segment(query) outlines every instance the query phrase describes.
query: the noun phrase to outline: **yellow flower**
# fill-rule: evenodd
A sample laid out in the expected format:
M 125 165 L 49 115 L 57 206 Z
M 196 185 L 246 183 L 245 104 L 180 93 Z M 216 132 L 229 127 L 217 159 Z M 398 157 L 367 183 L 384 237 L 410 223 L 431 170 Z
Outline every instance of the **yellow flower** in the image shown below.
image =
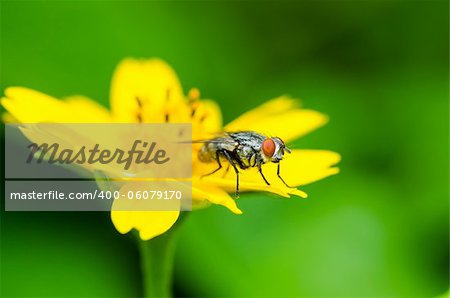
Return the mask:
M 192 123 L 193 140 L 207 139 L 222 131 L 251 130 L 271 136 L 278 136 L 286 142 L 296 139 L 327 123 L 327 117 L 319 112 L 300 108 L 295 100 L 285 96 L 274 99 L 242 115 L 223 127 L 220 109 L 214 101 L 204 99 L 200 100 L 198 90 L 192 89 L 186 97 L 180 83 L 173 69 L 163 61 L 156 59 L 146 60 L 126 59 L 119 64 L 112 79 L 111 95 L 110 100 L 111 112 L 91 99 L 80 96 L 73 96 L 60 100 L 33 90 L 21 87 L 13 87 L 7 88 L 1 102 L 8 112 L 5 119 L 23 123 L 49 122 L 64 123 L 133 123 L 137 122 L 150 123 Z M 196 154 L 202 144 L 193 144 L 193 175 L 192 182 L 193 208 L 200 208 L 213 204 L 222 205 L 238 215 L 242 213 L 228 192 L 235 192 L 236 182 L 234 171 L 220 171 L 201 180 L 201 176 L 214 170 L 217 165 L 199 162 Z M 285 179 L 290 185 L 297 186 L 308 184 L 339 172 L 338 168 L 333 167 L 341 159 L 337 153 L 323 150 L 294 150 L 282 161 L 282 172 Z M 134 228 L 138 230 L 141 238 L 147 240 L 166 232 L 178 220 L 179 211 L 112 211 L 111 213 L 112 221 L 119 232 L 126 233 Z M 240 178 L 240 191 L 268 191 L 284 197 L 294 195 L 306 198 L 307 194 L 298 189 L 286 187 L 276 176 L 276 165 L 271 162 L 263 166 L 266 178 L 271 182 L 270 187 L 264 183 L 255 168 L 242 171 Z

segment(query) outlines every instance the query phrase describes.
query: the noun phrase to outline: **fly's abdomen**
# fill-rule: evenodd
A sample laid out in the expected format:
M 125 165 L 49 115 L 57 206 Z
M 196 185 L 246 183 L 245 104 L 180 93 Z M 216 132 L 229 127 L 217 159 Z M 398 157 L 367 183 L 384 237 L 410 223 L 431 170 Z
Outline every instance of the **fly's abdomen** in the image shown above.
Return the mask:
M 228 153 L 234 152 L 239 144 L 233 139 L 229 137 L 219 137 L 221 138 L 216 138 L 206 142 L 204 144 L 198 153 L 198 157 L 201 162 L 209 163 L 218 160 L 216 158 L 225 159 L 224 152 L 230 152 Z
M 217 148 L 216 144 L 212 143 L 205 143 L 202 147 L 198 152 L 198 157 L 201 162 L 208 163 L 212 162 L 216 160 L 216 154 Z

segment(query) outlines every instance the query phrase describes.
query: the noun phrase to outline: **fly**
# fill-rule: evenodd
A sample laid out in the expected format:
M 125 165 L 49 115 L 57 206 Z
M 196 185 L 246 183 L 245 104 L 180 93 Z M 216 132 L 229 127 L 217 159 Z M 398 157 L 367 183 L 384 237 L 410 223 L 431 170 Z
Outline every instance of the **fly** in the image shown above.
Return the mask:
M 266 184 L 270 185 L 263 173 L 262 169 L 262 165 L 269 162 L 278 163 L 277 175 L 282 182 L 288 187 L 290 187 L 280 175 L 280 162 L 283 158 L 285 152 L 291 153 L 282 140 L 278 137 L 270 137 L 251 131 L 242 131 L 238 132 L 231 132 L 225 133 L 221 136 L 209 140 L 201 141 L 204 144 L 198 153 L 198 157 L 201 162 L 209 163 L 216 162 L 219 167 L 212 172 L 201 176 L 204 177 L 214 174 L 222 168 L 222 161 L 227 161 L 233 168 L 236 174 L 236 185 L 235 198 L 239 196 L 239 168 L 243 170 L 253 167 L 257 167 L 260 174 Z

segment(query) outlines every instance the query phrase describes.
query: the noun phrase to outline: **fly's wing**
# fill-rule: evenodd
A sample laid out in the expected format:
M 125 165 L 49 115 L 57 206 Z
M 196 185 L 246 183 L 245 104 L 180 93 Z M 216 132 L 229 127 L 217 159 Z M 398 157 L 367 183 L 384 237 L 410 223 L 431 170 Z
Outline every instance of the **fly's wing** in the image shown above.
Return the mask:
M 203 147 L 208 148 L 208 151 L 225 150 L 229 151 L 233 151 L 236 147 L 239 144 L 232 137 L 227 134 L 223 134 L 223 135 L 215 138 L 200 140 L 195 140 L 182 142 L 180 143 L 199 144 L 204 144 Z
M 195 143 L 202 143 L 209 147 L 214 147 L 218 149 L 224 149 L 228 151 L 233 151 L 236 147 L 238 144 L 234 139 L 228 136 L 223 136 L 225 137 L 220 137 L 207 140 L 193 141 Z
M 213 138 L 207 139 L 191 140 L 185 141 L 181 141 L 178 143 L 187 143 L 192 144 L 201 143 L 205 144 L 206 143 L 216 144 L 223 143 L 230 143 L 235 141 L 230 137 L 231 136 L 227 133 L 220 133 L 222 134 L 217 134 L 217 136 Z

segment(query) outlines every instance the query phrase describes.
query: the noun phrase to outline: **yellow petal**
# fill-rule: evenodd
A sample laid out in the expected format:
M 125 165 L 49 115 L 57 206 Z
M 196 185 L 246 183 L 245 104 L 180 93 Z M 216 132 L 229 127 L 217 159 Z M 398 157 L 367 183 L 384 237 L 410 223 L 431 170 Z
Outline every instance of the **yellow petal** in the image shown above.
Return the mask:
M 283 141 L 288 142 L 304 135 L 324 125 L 328 121 L 328 117 L 316 111 L 303 109 L 294 108 L 294 101 L 282 97 L 271 101 L 244 114 L 225 126 L 225 131 L 231 131 L 250 130 L 265 134 L 269 136 L 279 136 Z M 277 104 L 281 105 L 278 108 Z
M 298 101 L 286 96 L 282 96 L 271 100 L 243 114 L 236 119 L 229 123 L 230 128 L 238 128 L 242 129 L 246 125 L 255 121 L 259 121 L 261 118 L 265 118 L 289 111 L 291 109 L 298 107 Z
M 111 218 L 114 225 L 119 232 L 125 234 L 134 228 L 139 231 L 140 238 L 143 240 L 148 240 L 162 234 L 172 227 L 179 217 L 179 202 L 176 210 L 164 211 L 133 211 L 136 210 L 142 210 L 146 207 L 147 201 L 141 200 L 131 200 L 120 196 L 118 200 L 114 200 L 111 213 Z M 121 194 L 126 194 L 130 191 L 136 193 L 145 189 L 147 184 L 146 181 L 131 181 L 124 184 L 119 191 Z M 125 211 L 127 210 L 134 210 L 132 211 Z
M 181 86 L 176 74 L 170 66 L 163 61 L 158 59 L 143 60 L 131 59 L 124 59 L 118 66 L 113 76 L 111 90 L 111 106 L 114 117 L 117 122 L 153 122 L 157 123 L 168 122 L 187 122 L 189 115 L 188 106 L 184 99 Z
M 222 131 L 222 117 L 220 108 L 217 103 L 211 100 L 201 100 L 193 103 L 192 112 L 191 111 L 192 119 L 192 123 L 193 139 L 196 140 L 210 138 Z
M 2 114 L 2 121 L 5 123 L 19 123 L 19 121 L 10 114 L 6 112 Z
M 148 240 L 164 233 L 172 227 L 177 220 L 179 215 L 179 211 L 113 211 L 111 213 L 111 218 L 114 225 L 120 233 L 124 234 L 130 231 L 134 228 L 139 231 L 140 238 L 143 240 Z
M 292 186 L 309 184 L 335 174 L 339 173 L 339 168 L 335 167 L 334 166 L 341 161 L 341 156 L 336 152 L 325 150 L 292 150 L 292 154 L 287 154 L 285 159 L 281 162 L 281 174 L 283 178 L 286 177 L 285 181 L 293 185 Z M 276 168 L 275 164 L 271 164 L 272 172 Z
M 64 104 L 60 100 L 31 89 L 19 87 L 10 87 L 5 90 L 6 97 L 2 99 L 1 103 L 8 112 L 17 120 L 24 123 L 34 123 L 36 122 L 62 120 L 64 116 L 69 116 L 70 111 L 64 109 Z
M 281 177 L 291 186 L 295 187 L 311 183 L 313 182 L 338 173 L 339 169 L 333 166 L 340 161 L 340 155 L 332 151 L 320 150 L 292 150 L 292 153 L 285 155 L 285 159 L 281 163 Z M 271 185 L 267 186 L 256 168 L 252 168 L 240 171 L 240 191 L 268 191 L 286 197 L 292 194 L 302 197 L 307 197 L 306 193 L 300 190 L 286 187 L 282 181 L 277 177 L 277 165 L 273 163 L 269 163 L 262 166 L 263 173 Z M 236 185 L 236 177 L 232 168 L 225 174 L 225 168 L 212 175 L 202 178 L 205 182 L 222 188 L 230 192 L 234 192 Z M 197 170 L 203 173 L 207 173 L 214 169 L 214 165 L 208 165 L 204 164 L 201 168 L 197 167 Z
M 106 122 L 110 122 L 111 118 L 108 111 L 103 107 L 91 100 L 81 96 L 72 97 L 67 101 L 63 101 L 37 91 L 31 89 L 20 87 L 10 87 L 5 90 L 6 97 L 2 99 L 1 103 L 14 119 L 22 123 L 52 122 L 61 123 L 83 123 Z
M 340 155 L 334 152 L 325 150 L 292 150 L 292 154 L 286 154 L 284 159 L 280 162 L 280 176 L 291 186 L 300 186 L 308 184 L 324 178 L 331 175 L 338 173 L 338 168 L 332 167 L 340 161 Z M 277 164 L 273 163 L 266 163 L 262 168 L 265 176 L 272 186 L 282 187 L 284 185 L 277 175 Z M 243 180 L 247 181 L 264 183 L 259 173 L 255 170 L 249 171 L 243 175 Z M 226 178 L 230 177 L 230 173 L 229 172 Z
M 65 97 L 63 101 L 67 103 L 69 111 L 74 111 L 82 113 L 82 119 L 84 120 L 79 123 L 112 123 L 112 117 L 110 111 L 103 106 L 96 102 L 84 96 L 77 95 L 75 96 Z
M 193 179 L 193 183 L 192 190 L 193 200 L 199 201 L 206 200 L 214 204 L 218 204 L 227 207 L 231 211 L 236 214 L 242 214 L 242 211 L 238 208 L 234 199 L 226 192 L 220 188 L 209 184 L 202 181 L 197 177 L 197 179 Z
M 255 169 L 251 168 L 253 169 L 241 170 L 240 173 L 239 186 L 240 192 L 255 191 L 264 191 L 271 192 L 280 196 L 285 197 L 289 197 L 289 191 L 283 186 L 273 185 L 267 186 L 259 174 L 254 176 Z M 234 170 L 230 170 L 225 174 L 226 169 L 224 168 L 213 175 L 204 177 L 197 176 L 192 180 L 198 179 L 207 185 L 218 188 L 222 189 L 234 195 L 236 188 L 236 178 Z M 212 172 L 213 168 L 204 167 L 203 173 L 208 173 Z M 307 196 L 305 193 L 301 192 L 303 197 Z M 259 179 L 254 180 L 254 177 L 259 177 Z

